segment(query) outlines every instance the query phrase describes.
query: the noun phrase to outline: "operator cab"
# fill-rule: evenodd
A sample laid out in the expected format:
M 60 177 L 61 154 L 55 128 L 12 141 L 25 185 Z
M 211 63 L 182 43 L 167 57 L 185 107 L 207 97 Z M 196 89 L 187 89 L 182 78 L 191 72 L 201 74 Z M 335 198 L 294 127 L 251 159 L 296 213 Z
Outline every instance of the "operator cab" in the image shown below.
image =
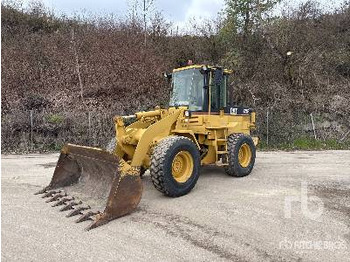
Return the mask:
M 171 79 L 172 92 L 169 105 L 171 107 L 187 106 L 191 112 L 218 112 L 222 110 L 228 111 L 231 104 L 228 86 L 228 77 L 232 72 L 219 67 L 215 67 L 202 65 L 193 65 L 175 69 L 174 69 L 172 75 L 165 75 Z

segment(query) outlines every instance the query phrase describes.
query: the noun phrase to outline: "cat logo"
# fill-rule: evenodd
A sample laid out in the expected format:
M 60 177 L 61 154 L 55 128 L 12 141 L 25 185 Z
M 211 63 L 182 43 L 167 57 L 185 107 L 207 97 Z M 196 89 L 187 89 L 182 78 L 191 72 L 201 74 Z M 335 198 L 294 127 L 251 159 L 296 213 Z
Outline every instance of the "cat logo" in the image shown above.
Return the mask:
M 233 115 L 237 115 L 237 108 L 232 108 L 231 106 L 230 110 L 230 114 Z

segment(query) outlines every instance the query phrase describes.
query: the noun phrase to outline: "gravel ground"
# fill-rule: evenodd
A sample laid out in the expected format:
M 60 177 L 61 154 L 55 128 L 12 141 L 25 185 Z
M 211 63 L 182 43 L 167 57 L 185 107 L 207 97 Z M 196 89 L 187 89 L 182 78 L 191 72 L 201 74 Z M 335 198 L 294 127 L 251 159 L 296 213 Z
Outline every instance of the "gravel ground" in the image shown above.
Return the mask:
M 350 151 L 325 151 L 323 152 L 259 152 L 254 170 L 250 176 L 243 178 L 233 178 L 226 175 L 222 169 L 213 167 L 202 168 L 198 183 L 191 193 L 183 197 L 174 199 L 163 196 L 153 187 L 148 172 L 144 178 L 144 194 L 138 209 L 132 214 L 113 221 L 106 225 L 87 232 L 83 230 L 89 223 L 73 224 L 74 218 L 68 218 L 33 193 L 49 183 L 58 155 L 54 154 L 30 155 L 14 155 L 2 156 L 2 186 L 2 244 L 2 261 L 202 261 L 350 261 Z

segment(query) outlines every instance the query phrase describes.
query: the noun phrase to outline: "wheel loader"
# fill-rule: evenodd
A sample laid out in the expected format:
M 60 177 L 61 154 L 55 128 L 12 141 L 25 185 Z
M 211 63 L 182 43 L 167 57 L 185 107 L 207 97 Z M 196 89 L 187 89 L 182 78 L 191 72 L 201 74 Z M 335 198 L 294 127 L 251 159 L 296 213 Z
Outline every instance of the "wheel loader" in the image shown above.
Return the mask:
M 175 69 L 165 76 L 171 84 L 172 91 L 168 109 L 157 107 L 152 111 L 138 112 L 130 116 L 116 116 L 114 120 L 116 134 L 112 148 L 107 150 L 70 144 L 66 144 L 62 149 L 50 184 L 35 194 L 40 194 L 55 206 L 59 206 L 61 211 L 68 211 L 67 216 L 81 215 L 75 222 L 92 220 L 87 230 L 97 227 L 117 218 L 128 214 L 135 210 L 139 203 L 142 195 L 142 175 L 148 168 L 154 187 L 160 192 L 170 197 L 179 197 L 191 192 L 200 176 L 200 166 L 213 165 L 223 167 L 229 176 L 242 177 L 249 175 L 254 167 L 258 138 L 250 135 L 255 128 L 256 114 L 252 109 L 233 105 L 229 88 L 229 76 L 233 72 L 217 66 L 191 65 Z M 125 125 L 126 119 L 133 119 L 133 124 Z

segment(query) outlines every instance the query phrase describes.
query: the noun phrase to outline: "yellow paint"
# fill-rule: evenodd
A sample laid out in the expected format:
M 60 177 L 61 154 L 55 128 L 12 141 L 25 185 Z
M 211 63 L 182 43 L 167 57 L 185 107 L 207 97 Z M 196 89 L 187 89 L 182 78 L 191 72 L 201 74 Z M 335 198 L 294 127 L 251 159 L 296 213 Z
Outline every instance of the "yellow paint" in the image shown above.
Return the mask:
M 205 66 L 209 69 L 213 69 L 217 67 L 214 66 L 202 65 L 189 65 L 191 66 L 186 66 L 174 69 L 173 72 L 173 73 L 186 70 L 191 69 L 199 69 Z M 225 69 L 223 70 L 224 74 L 231 74 L 235 71 L 231 70 Z
M 208 147 L 208 151 L 207 153 L 201 161 L 201 165 L 209 165 L 215 163 L 216 159 L 216 153 L 215 148 L 214 146 L 210 146 Z
M 187 66 L 178 68 L 173 70 L 173 72 L 177 72 L 190 69 L 199 69 L 203 67 L 205 65 L 190 65 L 192 66 Z
M 252 124 L 250 115 L 231 115 L 220 112 L 220 114 L 197 114 L 193 112 L 190 118 L 184 116 L 184 111 L 188 108 L 184 107 L 177 108 L 173 107 L 167 109 L 161 109 L 161 115 L 152 113 L 153 117 L 148 114 L 129 126 L 125 127 L 119 120 L 116 125 L 118 142 L 117 147 L 116 154 L 126 160 L 130 160 L 131 166 L 135 167 L 140 166 L 149 167 L 152 148 L 163 139 L 172 135 L 184 136 L 191 139 L 197 145 L 198 149 L 204 148 L 206 151 L 201 161 L 201 165 L 216 164 L 220 156 L 216 151 L 227 151 L 225 139 L 232 133 L 241 133 L 250 135 L 250 130 L 254 128 Z M 259 138 L 253 138 L 254 144 L 257 144 Z
M 172 164 L 172 173 L 173 177 L 176 181 L 180 183 L 184 183 L 191 177 L 193 170 L 194 165 L 192 156 L 191 155 L 188 151 L 180 151 L 174 158 Z
M 177 135 L 184 136 L 191 139 L 197 146 L 198 149 L 200 149 L 200 145 L 195 136 L 194 132 L 191 130 L 182 130 L 176 129 L 172 131 L 172 134 Z
M 238 155 L 239 164 L 244 168 L 248 167 L 251 161 L 252 156 L 252 152 L 250 146 L 247 144 L 245 143 L 240 147 Z
M 165 137 L 170 135 L 173 124 L 177 121 L 181 112 L 183 115 L 183 109 L 178 110 L 174 111 L 162 119 L 149 126 L 143 134 L 136 147 L 134 155 L 132 159 L 131 166 L 141 166 L 149 150 L 155 136 L 161 137 Z
M 185 106 L 163 109 L 157 106 L 153 111 L 135 113 L 136 122 L 126 127 L 122 117 L 115 117 L 117 148 L 115 154 L 124 160 L 122 172 L 134 172 L 142 166 L 147 169 L 150 165 L 150 161 L 153 149 L 163 139 L 173 135 L 184 136 L 192 140 L 196 144 L 201 155 L 201 165 L 207 165 L 211 164 L 220 165 L 225 165 L 228 163 L 221 163 L 219 159 L 227 159 L 227 139 L 230 134 L 239 133 L 250 135 L 251 130 L 255 129 L 255 112 L 244 115 L 231 115 L 226 113 L 222 110 L 218 113 L 214 112 L 210 112 L 211 94 L 211 88 L 209 88 L 209 112 L 205 113 L 200 113 L 192 112 L 191 117 L 185 117 L 184 112 L 189 109 Z M 188 173 L 191 167 L 187 167 L 182 170 L 179 165 L 173 163 L 173 172 L 174 178 L 178 181 L 185 181 Z M 241 165 L 245 167 L 251 158 L 251 151 L 243 147 L 241 151 Z M 176 157 L 176 163 L 181 163 L 185 167 L 187 162 L 191 162 L 187 154 L 184 152 Z M 176 69 L 172 72 L 176 72 L 189 69 L 198 69 L 203 67 L 203 65 L 193 65 Z M 209 86 L 213 85 L 213 72 L 210 72 Z M 258 144 L 258 138 L 253 138 L 254 144 Z M 225 75 L 233 72 L 228 70 L 224 70 Z M 206 66 L 214 70 L 215 67 Z

